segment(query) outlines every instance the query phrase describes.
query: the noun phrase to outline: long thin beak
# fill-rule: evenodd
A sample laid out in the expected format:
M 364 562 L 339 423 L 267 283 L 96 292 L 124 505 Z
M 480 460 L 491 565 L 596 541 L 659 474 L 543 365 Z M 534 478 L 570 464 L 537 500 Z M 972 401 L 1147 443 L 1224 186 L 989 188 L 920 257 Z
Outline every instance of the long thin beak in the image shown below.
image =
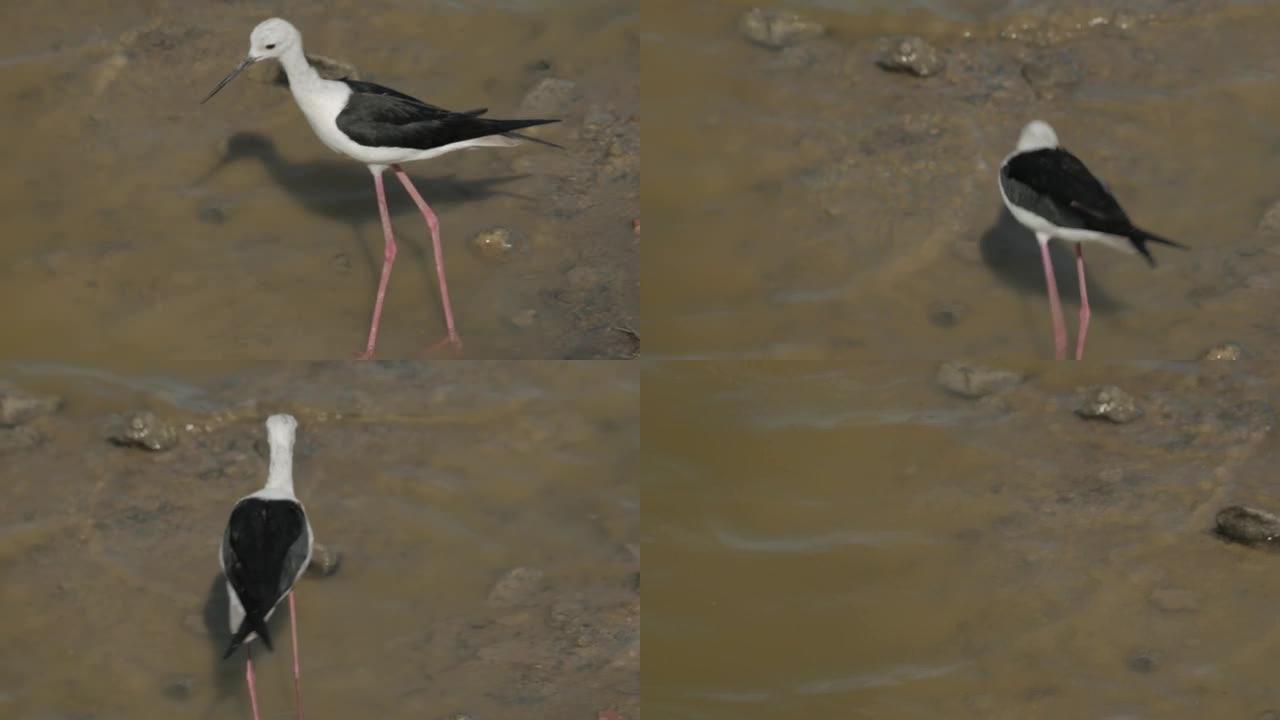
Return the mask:
M 220 82 L 217 85 L 201 102 L 202 105 L 215 95 L 225 86 L 229 83 L 240 73 L 258 60 L 251 57 L 246 57 L 241 61 L 239 65 Z

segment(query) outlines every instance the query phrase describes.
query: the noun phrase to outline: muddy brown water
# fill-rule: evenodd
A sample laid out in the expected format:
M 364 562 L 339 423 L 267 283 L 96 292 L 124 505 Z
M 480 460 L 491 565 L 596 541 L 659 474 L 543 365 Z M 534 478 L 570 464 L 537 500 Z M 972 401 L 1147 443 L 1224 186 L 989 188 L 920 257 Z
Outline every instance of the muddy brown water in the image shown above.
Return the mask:
M 1280 378 L 1269 364 L 1025 365 L 1030 380 L 1006 394 L 975 401 L 952 396 L 933 385 L 933 365 L 923 362 L 865 364 L 854 371 L 836 362 L 769 361 L 663 364 L 645 371 L 644 388 L 645 704 L 650 716 L 696 720 L 756 718 L 1047 718 L 1266 717 L 1280 710 L 1280 693 L 1270 679 L 1278 639 L 1273 609 L 1280 592 L 1280 566 L 1273 554 L 1225 543 L 1211 534 L 1217 509 L 1234 503 L 1276 508 L 1276 417 Z M 1081 419 L 1072 413 L 1077 386 L 1115 383 L 1135 396 L 1145 416 L 1125 426 Z
M 603 362 L 553 365 L 528 363 L 322 365 L 267 370 L 195 384 L 150 377 L 25 372 L 4 387 L 61 395 L 64 409 L 16 430 L 0 429 L 5 496 L 0 510 L 0 643 L 10 650 L 0 657 L 0 716 L 16 718 L 249 717 L 242 654 L 225 662 L 225 598 L 218 589 L 217 548 L 231 505 L 265 480 L 264 417 L 285 410 L 300 419 L 295 482 L 319 542 L 342 550 L 342 565 L 333 577 L 306 576 L 297 586 L 304 697 L 308 717 L 479 718 L 593 717 L 608 707 L 638 718 L 638 509 L 635 471 L 638 448 L 638 378 L 630 364 Z M 107 444 L 104 427 L 113 413 L 148 407 L 181 427 L 178 447 L 158 454 Z M 293 717 L 286 613 L 278 613 L 275 653 L 254 648 L 264 717 Z M 541 582 L 494 589 L 500 577 L 520 566 L 541 572 Z M 8 442 L 16 432 L 33 432 L 37 441 L 16 447 Z
M 638 240 L 631 223 L 638 214 L 638 13 L 632 2 L 557 3 L 275 3 L 131 5 L 76 2 L 6 13 L 0 95 L 8 109 L 0 129 L 11 138 L 0 154 L 7 171 L 0 187 L 0 304 L 10 309 L 0 359 L 53 361 L 145 371 L 201 364 L 223 373 L 253 362 L 347 359 L 363 348 L 384 246 L 370 176 L 360 165 L 330 152 L 313 136 L 287 91 L 243 76 L 204 106 L 199 101 L 244 55 L 252 26 L 275 13 L 299 25 L 308 52 L 349 61 L 367 78 L 451 108 L 488 107 L 495 118 L 545 112 L 564 121 L 540 134 L 566 150 L 533 145 L 493 152 L 468 152 L 406 167 L 441 219 L 449 286 L 467 358 L 615 358 L 634 354 L 636 341 L 620 329 L 638 325 Z M 398 183 L 387 186 L 400 248 L 378 344 L 382 359 L 418 359 L 444 332 L 426 226 Z M 471 248 L 471 236 L 495 225 L 513 229 L 515 249 L 504 262 L 489 261 Z M 548 77 L 575 83 L 568 96 L 522 109 L 526 94 Z M 227 155 L 226 140 L 245 131 L 266 140 L 256 151 Z
M 1280 263 L 1275 236 L 1256 232 L 1264 210 L 1280 197 L 1280 125 L 1274 121 L 1280 93 L 1273 39 L 1280 30 L 1280 4 L 1127 0 L 1117 2 L 779 3 L 828 27 L 826 36 L 780 52 L 752 44 L 737 29 L 738 18 L 755 3 L 733 0 L 703 3 L 656 0 L 646 4 L 643 101 L 648 113 L 648 172 L 642 182 L 651 241 L 645 253 L 647 349 L 669 358 L 781 357 L 794 359 L 839 356 L 854 364 L 896 357 L 947 358 L 956 354 L 1038 356 L 1052 352 L 1050 323 L 1037 247 L 1030 235 L 1004 220 L 994 175 L 1025 121 L 1039 117 L 1054 123 L 1063 142 L 1106 179 L 1137 222 L 1193 246 L 1189 252 L 1157 248 L 1158 268 L 1104 248 L 1086 250 L 1094 312 L 1088 359 L 1189 359 L 1214 342 L 1233 336 L 1275 356 L 1274 290 Z M 880 37 L 897 33 L 919 33 L 948 60 L 945 73 L 927 79 L 882 71 L 875 63 Z M 1058 276 L 1074 332 L 1076 288 L 1068 250 L 1057 247 Z

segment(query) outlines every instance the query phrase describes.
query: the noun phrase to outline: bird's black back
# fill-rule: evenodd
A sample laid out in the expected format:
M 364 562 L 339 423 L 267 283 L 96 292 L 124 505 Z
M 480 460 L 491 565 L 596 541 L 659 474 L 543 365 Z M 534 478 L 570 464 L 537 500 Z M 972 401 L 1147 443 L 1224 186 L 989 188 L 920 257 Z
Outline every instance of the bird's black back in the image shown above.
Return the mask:
M 556 122 L 552 119 L 502 120 L 482 118 L 487 109 L 454 112 L 422 101 L 384 86 L 362 81 L 344 80 L 352 92 L 345 107 L 337 116 L 336 123 L 340 130 L 357 143 L 367 146 L 408 148 L 425 150 L 467 140 L 507 133 L 528 127 Z
M 1082 228 L 1126 237 L 1133 227 L 1126 213 L 1102 182 L 1096 178 L 1078 158 L 1065 149 L 1058 147 L 1018 153 L 1009 159 L 1002 169 L 1005 191 L 1011 202 L 1035 212 L 1061 227 Z
M 292 500 L 272 500 L 250 497 L 239 502 L 232 511 L 224 537 L 223 558 L 227 579 L 246 612 L 245 625 L 257 626 L 291 588 L 304 563 L 309 546 L 308 529 L 302 505 Z

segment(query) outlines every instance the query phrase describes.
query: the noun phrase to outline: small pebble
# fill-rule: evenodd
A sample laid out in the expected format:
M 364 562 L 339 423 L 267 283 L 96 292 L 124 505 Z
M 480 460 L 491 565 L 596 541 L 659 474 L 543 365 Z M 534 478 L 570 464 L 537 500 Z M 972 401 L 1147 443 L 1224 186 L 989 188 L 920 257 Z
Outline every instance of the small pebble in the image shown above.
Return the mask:
M 1128 668 L 1135 673 L 1146 674 L 1153 672 L 1156 668 L 1156 661 L 1154 657 L 1147 653 L 1140 653 L 1131 657 L 1127 663 Z
M 929 312 L 930 322 L 937 327 L 950 328 L 959 324 L 962 319 L 967 313 L 968 309 L 964 303 L 942 301 L 933 303 Z
M 1202 357 L 1202 360 L 1209 361 L 1235 361 L 1240 359 L 1243 354 L 1243 347 L 1237 343 L 1231 342 L 1226 342 L 1209 348 Z
M 537 317 L 537 311 L 531 308 L 527 308 L 516 313 L 509 318 L 510 323 L 517 328 L 526 329 L 533 325 Z
M 511 231 L 504 227 L 498 226 L 478 232 L 470 242 L 479 255 L 487 260 L 495 262 L 505 262 L 512 256 L 514 248 Z
M 1097 386 L 1079 389 L 1076 414 L 1087 419 L 1105 419 L 1118 424 L 1127 423 L 1142 417 L 1143 413 L 1132 396 L 1115 386 Z
M 514 568 L 506 573 L 495 584 L 488 595 L 488 602 L 491 606 L 504 607 L 509 607 L 521 604 L 542 588 L 544 572 L 536 568 L 522 566 Z
M 552 77 L 546 77 L 538 81 L 526 94 L 519 106 L 519 114 L 533 116 L 549 116 L 553 117 L 564 113 L 568 110 L 575 93 L 576 84 L 570 80 Z
M 749 11 L 742 16 L 739 23 L 739 29 L 746 38 L 753 42 L 766 47 L 777 49 L 793 45 L 825 34 L 825 28 L 821 24 L 804 18 L 794 13 L 781 11 L 766 11 L 758 7 Z
M 319 543 L 314 543 L 311 560 L 306 572 L 321 577 L 329 577 L 336 574 L 341 564 L 342 554 L 339 550 Z
M 62 405 L 62 399 L 55 396 L 48 396 L 32 395 L 14 391 L 0 392 L 0 427 L 14 427 L 25 424 L 39 417 L 51 414 L 59 410 Z
M 30 427 L 17 427 L 13 428 L 0 428 L 0 455 L 10 452 L 34 447 L 42 443 L 45 439 L 43 435 L 35 429 Z
M 934 47 L 919 36 L 893 36 L 881 40 L 876 64 L 886 71 L 907 73 L 919 77 L 929 77 L 940 73 L 945 67 L 945 61 Z
M 1021 73 L 1024 79 L 1035 91 L 1040 98 L 1050 98 L 1059 93 L 1069 91 L 1079 84 L 1082 79 L 1082 74 L 1073 58 L 1065 56 L 1055 56 L 1027 63 L 1022 68 Z
M 149 410 L 129 414 L 115 419 L 113 428 L 108 435 L 108 440 L 118 446 L 139 448 L 154 452 L 169 450 L 178 444 L 178 434 L 173 425 L 159 418 Z
M 186 675 L 171 677 L 166 683 L 163 690 L 164 695 L 171 700 L 180 701 L 188 700 L 192 694 L 194 686 L 194 678 Z
M 1268 208 L 1265 212 L 1259 223 L 1258 232 L 1264 235 L 1275 235 L 1280 234 L 1280 201 L 1277 201 Z
M 935 378 L 936 383 L 943 388 L 955 394 L 970 398 L 978 398 L 1015 387 L 1024 381 L 1024 376 L 1013 371 L 976 366 L 958 362 L 947 362 L 940 367 Z
M 198 214 L 198 219 L 202 222 L 209 224 L 220 225 L 226 221 L 226 213 L 221 207 L 215 206 L 206 206 L 201 208 Z
M 1264 510 L 1242 506 L 1229 506 L 1219 511 L 1215 517 L 1216 532 L 1223 538 L 1246 545 L 1274 545 L 1280 537 L 1280 517 Z

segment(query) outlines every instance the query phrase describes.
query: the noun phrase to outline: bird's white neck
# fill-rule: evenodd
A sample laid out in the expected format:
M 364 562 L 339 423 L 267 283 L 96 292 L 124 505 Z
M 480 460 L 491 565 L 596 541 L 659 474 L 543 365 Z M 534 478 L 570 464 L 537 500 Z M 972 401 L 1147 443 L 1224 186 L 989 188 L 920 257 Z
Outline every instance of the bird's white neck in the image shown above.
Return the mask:
M 292 468 L 294 437 L 292 429 L 276 428 L 269 428 L 270 457 L 268 478 L 264 490 L 281 491 L 289 496 L 294 496 Z
M 284 69 L 288 78 L 290 86 L 294 92 L 313 84 L 320 79 L 318 72 L 308 63 L 300 41 L 279 57 L 279 61 Z

